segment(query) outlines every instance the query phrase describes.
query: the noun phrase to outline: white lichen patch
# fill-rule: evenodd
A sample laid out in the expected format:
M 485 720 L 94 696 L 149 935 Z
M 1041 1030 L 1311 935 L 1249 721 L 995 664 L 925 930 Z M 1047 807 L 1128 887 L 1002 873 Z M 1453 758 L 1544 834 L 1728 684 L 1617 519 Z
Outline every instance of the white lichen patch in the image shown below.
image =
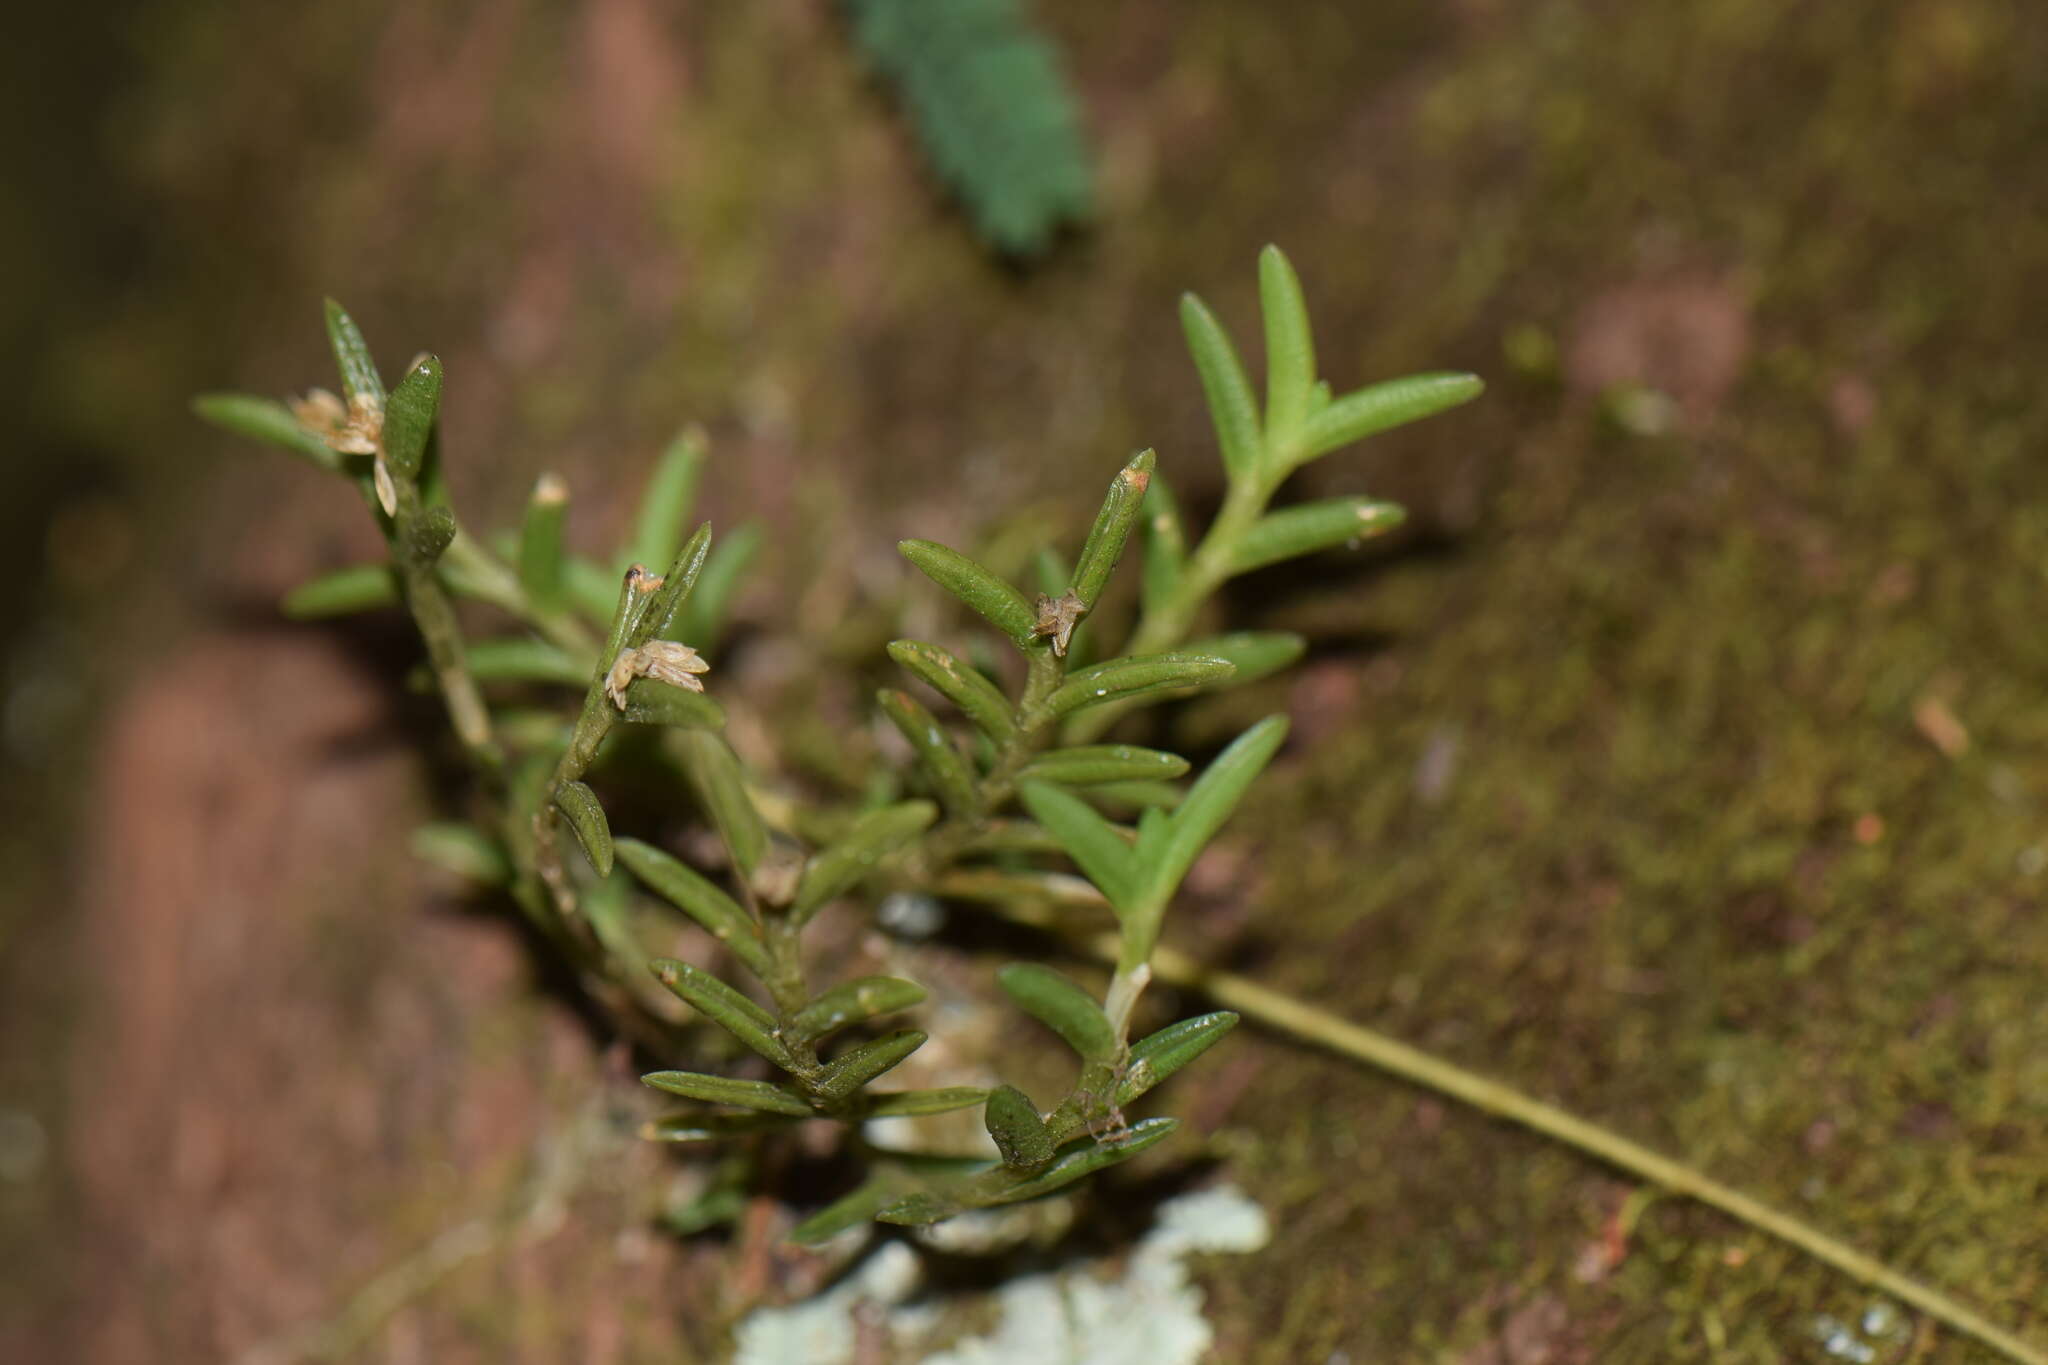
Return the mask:
M 924 1365 L 1146 1365 L 1195 1365 L 1214 1343 L 1200 1289 L 1191 1283 L 1185 1260 L 1195 1253 L 1251 1253 L 1266 1244 L 1271 1232 L 1264 1211 L 1235 1189 L 1224 1185 L 1182 1197 L 1161 1207 L 1158 1223 L 1129 1256 L 1120 1275 L 1104 1262 L 1086 1262 L 1061 1271 L 1013 1279 L 994 1294 L 997 1324 L 991 1332 L 942 1346 L 929 1338 L 940 1315 L 935 1305 L 908 1302 L 921 1279 L 916 1253 L 901 1241 L 888 1243 L 836 1288 L 802 1305 L 758 1311 L 740 1324 L 735 1365 L 848 1365 L 856 1356 L 856 1309 L 871 1305 L 870 1330 L 885 1333 L 893 1360 L 922 1361 Z

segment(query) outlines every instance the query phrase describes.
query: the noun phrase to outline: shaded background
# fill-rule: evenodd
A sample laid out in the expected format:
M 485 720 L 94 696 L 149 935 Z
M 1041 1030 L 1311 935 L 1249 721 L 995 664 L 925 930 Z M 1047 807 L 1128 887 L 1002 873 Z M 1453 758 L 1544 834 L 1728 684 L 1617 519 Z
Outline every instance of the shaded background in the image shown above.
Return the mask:
M 1098 164 L 1100 223 L 1027 274 L 994 265 L 943 200 L 825 4 L 431 2 L 318 7 L 138 1 L 44 12 L 5 54 L 7 479 L 0 1037 L 0 1354 L 10 1359 L 213 1360 L 330 1316 L 383 1267 L 507 1205 L 523 1229 L 366 1335 L 363 1360 L 663 1360 L 709 1350 L 733 1314 L 803 1287 L 762 1205 L 723 1243 L 682 1243 L 642 1230 L 664 1167 L 629 1147 L 552 1204 L 545 1189 L 565 1129 L 619 1067 L 534 989 L 519 944 L 388 850 L 435 801 L 416 747 L 433 718 L 394 698 L 405 632 L 286 628 L 269 605 L 286 585 L 367 549 L 360 514 L 301 469 L 236 448 L 186 416 L 192 391 L 328 383 L 319 296 L 343 297 L 391 366 L 429 345 L 448 362 L 451 482 L 474 522 L 502 521 L 543 467 L 572 476 L 578 533 L 596 543 L 679 420 L 712 429 L 711 515 L 765 519 L 772 553 L 741 618 L 758 627 L 901 591 L 896 537 L 964 538 L 1020 501 L 1084 517 L 1107 470 L 1143 443 L 1200 499 L 1213 457 L 1172 306 L 1191 287 L 1249 336 L 1257 247 L 1281 242 L 1306 281 L 1325 370 L 1340 386 L 1422 368 L 1473 368 L 1494 381 L 1482 403 L 1316 466 L 1311 492 L 1373 491 L 1411 506 L 1407 538 L 1233 593 L 1233 623 L 1305 630 L 1318 647 L 1295 679 L 1177 723 L 1195 744 L 1262 706 L 1292 711 L 1299 736 L 1190 894 L 1181 942 L 1694 1160 L 2033 1331 L 2048 1331 L 2048 736 L 2042 299 L 2048 298 L 2048 15 L 2018 0 L 1456 3 L 1035 5 L 1077 79 Z M 1855 1320 L 1870 1300 L 1843 1280 L 1700 1209 L 1657 1202 L 1622 1236 L 1624 1186 L 1584 1160 L 1415 1092 L 1267 1039 L 1241 1038 L 1174 1102 L 1284 1231 L 1265 1254 L 1205 1274 L 1223 1360 L 1823 1359 L 1817 1315 Z M 1975 1359 L 1932 1334 L 1879 1358 Z

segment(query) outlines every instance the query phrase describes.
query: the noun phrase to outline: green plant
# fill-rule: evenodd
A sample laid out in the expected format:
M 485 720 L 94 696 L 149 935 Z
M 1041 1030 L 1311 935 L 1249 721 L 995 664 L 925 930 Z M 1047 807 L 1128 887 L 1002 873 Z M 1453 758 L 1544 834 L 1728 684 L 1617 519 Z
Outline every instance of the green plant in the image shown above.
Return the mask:
M 694 1107 L 649 1123 L 648 1135 L 677 1142 L 757 1136 L 818 1118 L 840 1122 L 870 1169 L 864 1183 L 799 1224 L 797 1238 L 815 1240 L 870 1218 L 913 1224 L 1043 1195 L 1136 1154 L 1172 1133 L 1172 1118 L 1129 1120 L 1124 1109 L 1220 1040 L 1239 1019 L 1226 1008 L 1131 1039 L 1133 1009 L 1154 976 L 1195 989 L 1271 1027 L 1512 1120 L 1653 1184 L 1707 1203 L 2023 1362 L 2048 1362 L 2044 1354 L 1955 1301 L 1781 1212 L 1622 1137 L 1382 1035 L 1182 956 L 1159 942 L 1163 917 L 1185 873 L 1286 737 L 1280 716 L 1252 725 L 1184 789 L 1185 760 L 1158 750 L 1095 741 L 1129 707 L 1262 678 L 1301 656 L 1298 637 L 1263 631 L 1187 640 L 1216 589 L 1237 574 L 1381 533 L 1400 522 L 1399 508 L 1358 496 L 1271 509 L 1287 475 L 1322 454 L 1477 396 L 1471 375 L 1422 375 L 1334 396 L 1318 378 L 1301 289 L 1284 256 L 1268 247 L 1259 264 L 1268 381 L 1262 406 L 1226 333 L 1198 299 L 1184 298 L 1181 317 L 1218 436 L 1227 487 L 1220 511 L 1198 537 L 1183 520 L 1148 450 L 1120 469 L 1070 569 L 1050 548 L 1039 556 L 1040 592 L 1030 596 L 968 556 L 926 540 L 899 546 L 910 563 L 990 623 L 1015 650 L 1015 688 L 936 644 L 900 639 L 887 647 L 896 664 L 960 712 L 966 743 L 909 692 L 884 688 L 877 705 L 906 741 L 909 764 L 866 783 L 864 800 L 820 805 L 790 797 L 770 773 L 748 771 L 720 734 L 726 710 L 702 688 L 733 591 L 759 536 L 681 536 L 705 450 L 688 432 L 659 461 L 617 573 L 565 549 L 565 486 L 542 477 L 517 535 L 480 543 L 447 506 L 435 424 L 442 368 L 423 355 L 387 394 L 354 323 L 330 302 L 327 319 L 346 398 L 317 392 L 291 406 L 238 394 L 199 398 L 199 414 L 354 482 L 387 539 L 388 559 L 339 571 L 290 594 L 287 613 L 311 619 L 403 603 L 425 643 L 426 668 L 477 781 L 473 819 L 421 830 L 420 852 L 509 895 L 627 1034 L 657 1055 L 685 1046 L 679 999 L 782 1074 L 780 1080 L 667 1070 L 643 1078 Z M 870 976 L 815 990 L 806 978 L 803 933 L 833 904 L 901 892 L 979 902 L 1030 924 L 1076 908 L 1108 915 L 1112 931 L 1068 940 L 1114 965 L 1100 1000 L 1044 962 L 1013 963 L 996 973 L 999 988 L 1075 1053 L 1073 1082 L 1046 1108 L 1012 1085 L 883 1091 L 873 1085 L 927 1041 L 923 1032 L 899 1028 L 832 1051 L 832 1038 L 914 1008 L 925 992 L 909 980 Z M 711 877 L 647 842 L 616 838 L 591 778 L 627 749 L 681 776 L 725 851 Z M 867 1120 L 979 1107 L 995 1159 L 882 1148 L 863 1133 Z M 640 930 L 648 914 L 677 914 L 703 928 L 761 988 L 753 996 L 695 964 L 647 955 Z M 1142 583 L 1117 651 L 1104 592 L 1132 534 L 1142 542 Z M 517 629 L 471 640 L 459 602 L 497 609 Z M 527 705 L 534 688 L 581 692 L 566 708 Z M 564 855 L 565 824 L 584 858 Z
M 933 169 L 958 198 L 982 240 L 1010 258 L 1029 258 L 1045 251 L 1062 225 L 1084 221 L 1092 210 L 1092 179 L 1075 96 L 1062 73 L 1055 45 L 1035 31 L 1018 0 L 844 0 L 853 40 L 876 73 L 892 85 Z
M 980 1106 L 999 1159 L 976 1163 L 860 1142 L 873 1176 L 798 1229 L 809 1240 L 863 1218 L 914 1224 L 1041 1195 L 1143 1151 L 1173 1131 L 1174 1118 L 1127 1119 L 1126 1108 L 1225 1036 L 1238 1016 L 1217 1011 L 1135 1038 L 1131 1026 L 1179 882 L 1285 739 L 1284 717 L 1254 724 L 1183 789 L 1190 764 L 1167 751 L 1093 740 L 1125 708 L 1271 674 L 1302 653 L 1298 637 L 1263 632 L 1184 641 L 1202 604 L 1231 575 L 1360 539 L 1398 524 L 1399 509 L 1359 497 L 1267 510 L 1278 485 L 1300 464 L 1372 433 L 1470 399 L 1481 386 L 1463 374 L 1405 380 L 1336 398 L 1317 379 L 1299 287 L 1284 257 L 1269 248 L 1260 267 L 1271 361 L 1263 416 L 1227 338 L 1201 303 L 1188 299 L 1183 318 L 1221 439 L 1229 493 L 1207 535 L 1192 537 L 1145 450 L 1118 471 L 1070 570 L 1046 553 L 1046 591 L 1030 596 L 961 552 L 924 540 L 903 542 L 904 558 L 996 628 L 1018 659 L 1014 691 L 936 643 L 898 639 L 887 650 L 906 673 L 959 711 L 963 738 L 908 690 L 883 689 L 876 702 L 907 743 L 909 772 L 880 776 L 865 803 L 817 809 L 780 795 L 768 775 L 748 772 L 720 733 L 726 713 L 701 682 L 738 572 L 734 554 L 714 551 L 708 525 L 681 536 L 705 450 L 687 433 L 665 455 L 645 492 L 616 592 L 602 567 L 564 547 L 565 487 L 552 476 L 539 481 L 517 537 L 489 545 L 464 531 L 447 502 L 436 433 L 441 363 L 422 355 L 387 392 L 355 324 L 331 302 L 326 317 L 345 392 L 284 405 L 246 396 L 205 396 L 197 410 L 219 424 L 286 448 L 356 484 L 388 542 L 389 561 L 345 569 L 292 593 L 286 611 L 311 618 L 401 602 L 418 624 L 432 678 L 479 784 L 475 819 L 422 831 L 421 850 L 507 892 L 645 1046 L 672 1049 L 677 1016 L 650 987 L 658 985 L 766 1061 L 775 1079 L 664 1069 L 643 1079 L 693 1106 L 649 1125 L 653 1136 L 683 1141 L 773 1131 L 820 1118 L 846 1124 Z M 1011 1003 L 1049 1028 L 1075 1055 L 1072 1083 L 1044 1107 L 1013 1086 L 888 1090 L 877 1084 L 928 1039 L 915 1028 L 874 1029 L 924 1000 L 918 984 L 887 976 L 816 985 L 803 954 L 804 931 L 831 905 L 916 891 L 1019 906 L 1074 897 L 1108 907 L 1119 939 L 1114 972 L 1100 1000 L 1047 963 L 1013 963 L 996 975 Z M 592 780 L 616 738 L 650 730 L 652 756 L 679 772 L 722 842 L 726 865 L 708 876 L 652 843 L 616 836 Z M 754 995 L 699 964 L 648 956 L 636 927 L 643 910 L 616 863 L 661 904 L 707 930 L 758 988 Z M 1093 618 L 1134 531 L 1144 542 L 1143 598 L 1122 651 L 1105 651 Z M 457 604 L 495 607 L 516 629 L 472 638 Z M 557 712 L 519 704 L 537 688 L 581 691 L 577 705 Z M 565 825 L 584 859 L 564 856 Z

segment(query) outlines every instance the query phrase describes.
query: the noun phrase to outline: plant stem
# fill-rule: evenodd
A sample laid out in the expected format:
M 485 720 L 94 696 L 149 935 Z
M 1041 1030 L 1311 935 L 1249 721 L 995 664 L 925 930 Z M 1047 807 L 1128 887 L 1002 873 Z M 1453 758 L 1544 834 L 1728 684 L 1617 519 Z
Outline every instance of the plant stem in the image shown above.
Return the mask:
M 1230 973 L 1208 969 L 1187 955 L 1162 946 L 1153 953 L 1152 964 L 1160 980 L 1194 990 L 1268 1028 L 1368 1065 L 1502 1119 L 1509 1120 L 1675 1194 L 1690 1197 L 1802 1251 L 1871 1288 L 1895 1298 L 2023 1365 L 2048 1365 L 2048 1353 L 2002 1329 L 1963 1304 L 1790 1215 L 1711 1178 L 1700 1171 L 1517 1090 L 1444 1061 L 1387 1036 Z M 1090 945 L 1099 956 L 1112 957 L 1119 946 L 1115 935 L 1100 935 Z

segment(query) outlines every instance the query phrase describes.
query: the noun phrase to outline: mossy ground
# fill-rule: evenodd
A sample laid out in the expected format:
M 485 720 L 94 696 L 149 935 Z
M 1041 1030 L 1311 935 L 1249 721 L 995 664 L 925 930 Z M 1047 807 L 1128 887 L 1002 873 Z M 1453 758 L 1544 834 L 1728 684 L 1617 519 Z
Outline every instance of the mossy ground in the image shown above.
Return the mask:
M 895 128 L 814 6 L 776 3 L 682 15 L 621 2 L 571 22 L 538 5 L 325 20 L 251 5 L 236 26 L 141 5 L 140 85 L 107 131 L 131 202 L 154 210 L 141 275 L 62 334 L 36 401 L 69 444 L 136 455 L 113 506 L 249 509 L 295 473 L 165 462 L 159 450 L 213 451 L 176 424 L 183 393 L 232 381 L 292 388 L 321 372 L 313 301 L 342 293 L 389 351 L 432 340 L 451 362 L 457 487 L 504 511 L 542 465 L 570 465 L 593 525 L 617 510 L 669 424 L 706 419 L 723 450 L 711 511 L 774 521 L 778 587 L 813 620 L 897 575 L 887 548 L 901 534 L 963 537 L 1021 498 L 1081 517 L 1108 469 L 1142 443 L 1199 503 L 1212 452 L 1173 320 L 1173 294 L 1195 287 L 1248 339 L 1255 248 L 1280 241 L 1306 280 L 1327 372 L 1341 383 L 1441 365 L 1494 378 L 1482 404 L 1318 466 L 1304 483 L 1407 501 L 1417 526 L 1405 542 L 1234 592 L 1236 624 L 1296 624 L 1319 642 L 1309 681 L 1182 721 L 1197 741 L 1259 702 L 1296 708 L 1311 731 L 1230 835 L 1252 870 L 1189 905 L 1176 941 L 1652 1142 L 1956 1291 L 2022 1331 L 2048 1332 L 2048 642 L 2036 628 L 2048 555 L 2048 336 L 2037 320 L 2048 286 L 2048 23 L 2019 0 L 1892 0 L 1862 5 L 1467 1 L 1454 5 L 1040 5 L 1082 80 L 1102 158 L 1102 223 L 1028 276 L 993 269 L 930 196 Z M 1627 1186 L 1567 1152 L 1296 1047 L 1244 1037 L 1206 1107 L 1195 1075 L 1174 1103 L 1203 1112 L 1236 1176 L 1276 1214 L 1276 1245 L 1209 1280 L 1225 1360 L 1817 1359 L 1816 1314 L 1856 1319 L 1869 1299 L 1836 1275 L 1697 1208 L 1659 1202 L 1611 1241 Z M 1618 377 L 1665 389 L 1676 402 L 1663 434 L 1630 433 L 1601 394 Z M 450 1288 L 452 1318 L 487 1311 L 490 1284 Z M 1971 1347 L 1935 1336 L 1917 1359 L 1975 1360 Z M 191 543 L 143 528 L 141 554 Z

